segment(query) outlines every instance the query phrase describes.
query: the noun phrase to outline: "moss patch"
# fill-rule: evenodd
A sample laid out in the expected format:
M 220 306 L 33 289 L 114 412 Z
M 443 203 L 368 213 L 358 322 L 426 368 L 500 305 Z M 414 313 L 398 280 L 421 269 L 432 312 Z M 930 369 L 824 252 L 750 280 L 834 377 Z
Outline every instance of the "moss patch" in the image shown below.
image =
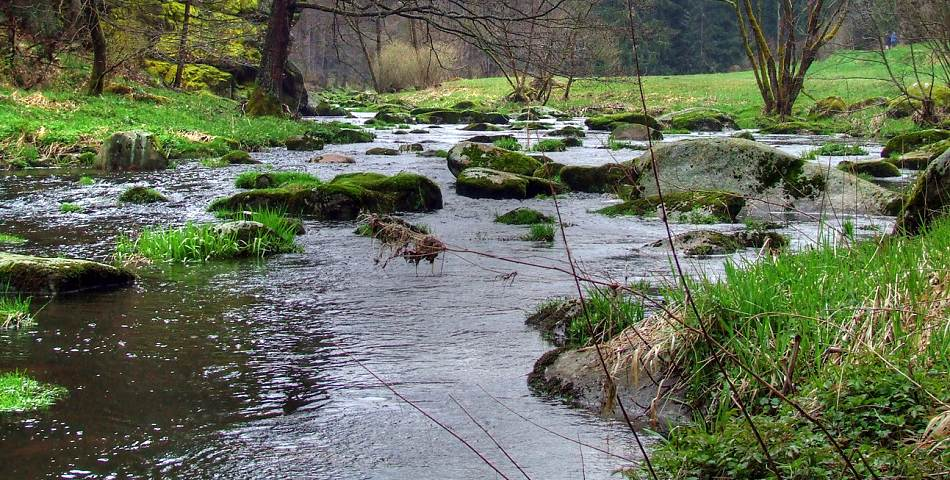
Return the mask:
M 162 194 L 153 188 L 141 186 L 134 186 L 125 190 L 119 197 L 119 201 L 126 203 L 141 204 L 148 204 L 155 203 L 166 202 L 169 200 Z
M 638 124 L 645 125 L 656 130 L 662 130 L 662 127 L 658 121 L 649 115 L 638 113 L 629 112 L 623 113 L 594 116 L 587 119 L 585 122 L 589 129 L 607 131 L 612 130 L 619 124 L 625 123 L 630 124 Z
M 697 191 L 695 192 L 672 192 L 665 194 L 663 199 L 668 211 L 675 212 L 691 212 L 695 210 L 704 210 L 721 222 L 735 222 L 738 215 L 747 202 L 743 197 L 729 192 L 717 191 L 709 192 Z M 599 210 L 597 212 L 609 216 L 628 215 L 635 215 L 639 216 L 656 214 L 661 202 L 658 196 L 651 196 L 645 198 L 628 201 Z
M 518 208 L 496 217 L 495 222 L 510 225 L 527 225 L 547 223 L 554 223 L 553 218 L 533 209 L 525 208 Z

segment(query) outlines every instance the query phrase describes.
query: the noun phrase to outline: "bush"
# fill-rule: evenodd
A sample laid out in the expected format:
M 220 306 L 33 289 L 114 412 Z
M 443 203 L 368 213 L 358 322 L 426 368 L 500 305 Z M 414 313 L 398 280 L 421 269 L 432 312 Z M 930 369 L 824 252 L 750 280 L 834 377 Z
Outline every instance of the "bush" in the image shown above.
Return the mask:
M 456 48 L 446 43 L 437 42 L 430 47 L 414 48 L 405 42 L 393 41 L 383 46 L 379 57 L 376 62 L 377 77 L 380 91 L 394 92 L 411 88 L 424 88 L 436 85 L 449 77 L 458 57 Z

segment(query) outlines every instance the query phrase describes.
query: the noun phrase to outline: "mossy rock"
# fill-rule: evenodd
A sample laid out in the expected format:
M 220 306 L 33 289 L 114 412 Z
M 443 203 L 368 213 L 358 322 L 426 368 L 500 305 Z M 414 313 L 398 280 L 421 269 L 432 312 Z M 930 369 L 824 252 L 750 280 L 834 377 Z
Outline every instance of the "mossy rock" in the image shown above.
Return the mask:
M 368 131 L 361 129 L 354 129 L 344 128 L 335 133 L 328 139 L 328 143 L 337 144 L 345 144 L 368 143 L 375 140 L 375 135 Z
M 494 124 L 484 123 L 472 123 L 461 129 L 461 130 L 466 131 L 502 131 L 503 129 Z
M 336 176 L 331 182 L 318 185 L 306 185 L 290 184 L 284 187 L 260 189 L 240 193 L 233 196 L 216 200 L 208 209 L 215 211 L 221 210 L 232 211 L 263 209 L 278 209 L 293 214 L 309 216 L 324 220 L 353 220 L 362 212 L 381 213 L 406 212 L 423 212 L 442 208 L 442 193 L 438 186 L 426 177 L 409 173 L 402 173 L 392 176 L 373 173 L 354 173 Z
M 382 125 L 391 124 L 408 124 L 415 123 L 415 120 L 412 115 L 406 112 L 396 111 L 379 111 L 374 117 L 372 122 L 367 122 L 367 124 L 378 124 Z
M 926 129 L 895 136 L 886 143 L 882 152 L 882 157 L 889 157 L 894 154 L 901 154 L 910 152 L 927 145 L 935 143 L 950 138 L 950 130 L 936 129 Z
M 260 164 L 261 162 L 252 158 L 249 153 L 241 150 L 233 150 L 220 158 L 221 164 L 233 165 L 237 165 Z
M 708 108 L 698 107 L 683 110 L 675 112 L 662 116 L 658 120 L 662 123 L 668 125 L 670 129 L 675 131 L 704 132 L 717 132 L 729 129 L 737 129 L 738 127 L 733 117 L 726 113 L 716 109 Z
M 532 198 L 539 195 L 548 195 L 554 192 L 562 191 L 561 187 L 553 181 L 485 168 L 477 167 L 471 167 L 464 170 L 457 176 L 456 188 L 458 195 L 474 198 L 509 199 L 523 199 Z
M 452 108 L 454 110 L 474 110 L 478 108 L 478 106 L 475 102 L 471 101 L 460 101 L 453 105 Z
M 546 130 L 552 129 L 554 124 L 535 121 L 520 121 L 514 123 L 510 125 L 510 130 L 529 130 L 533 131 Z
M 320 101 L 314 109 L 316 116 L 329 117 L 349 117 L 350 113 L 344 107 L 324 101 Z
M 97 161 L 97 166 L 104 171 L 132 171 L 161 170 L 168 167 L 168 159 L 161 151 L 157 141 L 152 134 L 145 132 L 120 132 L 114 134 L 104 142 L 100 150 Z
M 897 157 L 890 157 L 885 160 L 901 168 L 916 170 L 920 170 L 924 169 L 934 160 L 944 153 L 945 151 L 950 150 L 950 139 L 946 139 L 920 148 Z
M 285 147 L 290 151 L 313 151 L 322 150 L 325 146 L 325 141 L 320 137 L 309 135 L 298 135 L 287 138 L 285 141 Z
M 635 181 L 638 175 L 631 164 L 618 164 L 612 163 L 599 166 L 581 166 L 569 165 L 560 169 L 559 174 L 561 182 L 574 191 L 593 193 L 614 193 L 630 182 L 630 175 Z
M 646 125 L 621 123 L 615 125 L 611 134 L 610 138 L 615 141 L 638 141 L 659 140 L 663 140 L 663 135 L 660 131 L 652 129 Z
M 488 144 L 492 144 L 500 140 L 512 141 L 516 138 L 512 135 L 505 134 L 503 135 L 477 135 L 467 139 L 463 142 Z
M 532 176 L 545 179 L 559 181 L 561 171 L 565 166 L 564 164 L 556 162 L 544 162 L 541 166 L 532 173 Z
M 746 203 L 745 198 L 730 192 L 718 191 L 698 191 L 696 192 L 678 192 L 665 194 L 663 199 L 669 212 L 690 212 L 698 209 L 706 211 L 723 223 L 734 223 L 737 217 Z M 658 195 L 632 200 L 599 210 L 598 213 L 610 216 L 625 215 L 634 215 L 639 216 L 656 214 L 661 203 Z
M 610 131 L 617 125 L 624 123 L 645 125 L 655 130 L 662 130 L 662 126 L 656 119 L 649 115 L 640 113 L 628 112 L 626 113 L 620 113 L 595 116 L 588 118 L 585 122 L 588 128 L 593 130 Z
M 825 134 L 829 134 L 833 133 L 832 129 L 825 125 L 814 122 L 803 120 L 774 121 L 766 119 L 762 123 L 760 132 L 766 134 L 790 134 L 794 135 Z
M 279 117 L 285 116 L 285 112 L 283 107 L 278 98 L 266 92 L 261 87 L 256 87 L 249 97 L 245 107 L 245 115 L 252 117 L 270 116 Z
M 677 251 L 687 256 L 699 256 L 722 255 L 735 253 L 745 248 L 761 248 L 767 245 L 772 249 L 778 249 L 785 248 L 789 243 L 786 237 L 774 232 L 746 232 L 726 233 L 710 230 L 696 230 L 687 232 L 674 236 L 672 244 L 677 247 Z M 663 239 L 649 245 L 648 247 L 669 249 L 671 243 L 669 239 Z
M 490 144 L 463 142 L 458 144 L 450 150 L 447 160 L 448 167 L 454 176 L 458 177 L 461 172 L 470 167 L 481 167 L 508 173 L 529 176 L 541 166 L 541 162 L 536 159 L 521 153 L 509 151 Z
M 536 210 L 521 207 L 523 208 L 517 208 L 497 217 L 494 222 L 509 225 L 529 225 L 547 223 L 554 223 L 553 218 Z
M 886 115 L 890 118 L 897 119 L 911 117 L 916 112 L 919 107 L 919 102 L 903 97 L 899 97 L 891 100 L 887 103 L 886 110 Z
M 874 107 L 879 107 L 887 105 L 889 100 L 885 97 L 872 97 L 853 103 L 849 105 L 847 110 L 852 113 Z
M 109 289 L 127 286 L 135 282 L 135 275 L 127 270 L 95 262 L 74 259 L 34 257 L 0 252 L 0 284 L 6 286 L 8 294 L 51 296 L 90 290 Z
M 471 110 L 465 110 L 461 111 L 453 110 L 440 110 L 419 114 L 417 117 L 417 122 L 436 125 L 451 124 L 485 123 L 496 124 L 508 124 L 510 121 L 508 117 L 499 113 L 484 113 Z
M 747 131 L 741 131 L 731 135 L 732 138 L 736 138 L 745 139 L 751 141 L 756 141 L 755 137 L 751 132 Z
M 565 137 L 586 138 L 586 131 L 578 127 L 570 126 L 566 126 L 564 127 L 547 133 L 546 136 L 553 137 Z
M 901 177 L 900 169 L 892 163 L 881 160 L 874 160 L 872 161 L 861 161 L 857 162 L 845 161 L 840 162 L 837 167 L 839 170 L 856 175 L 867 175 L 876 178 Z
M 208 91 L 221 96 L 232 97 L 236 87 L 236 82 L 232 75 L 213 66 L 204 64 L 186 64 L 183 69 L 182 78 L 182 88 L 191 91 Z M 174 83 L 177 65 L 171 63 L 147 59 L 144 63 L 146 72 L 157 78 L 165 85 L 170 85 Z
M 916 235 L 922 233 L 931 222 L 950 213 L 950 150 L 948 150 L 930 164 L 927 168 L 919 177 L 908 195 L 899 215 L 894 229 L 897 234 Z
M 583 142 L 580 138 L 574 137 L 565 137 L 561 140 L 565 146 L 570 148 L 579 147 L 583 146 Z
M 810 115 L 817 118 L 827 118 L 836 115 L 847 113 L 848 109 L 847 104 L 843 98 L 836 96 L 831 96 L 818 100 L 814 106 L 810 109 L 809 114 Z
M 389 148 L 380 147 L 376 147 L 370 149 L 366 151 L 366 155 L 377 156 L 394 156 L 399 155 L 399 151 L 395 149 Z
M 119 197 L 119 201 L 126 203 L 141 204 L 146 204 L 166 202 L 169 200 L 162 194 L 153 188 L 141 186 L 134 186 L 125 190 Z

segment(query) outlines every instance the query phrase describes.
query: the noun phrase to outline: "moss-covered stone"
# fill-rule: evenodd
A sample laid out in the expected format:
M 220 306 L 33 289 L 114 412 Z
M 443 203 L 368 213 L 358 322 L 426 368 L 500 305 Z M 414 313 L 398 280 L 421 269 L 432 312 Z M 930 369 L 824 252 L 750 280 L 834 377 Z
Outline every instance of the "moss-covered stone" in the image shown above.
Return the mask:
M 166 202 L 169 200 L 162 194 L 153 188 L 142 186 L 134 186 L 125 190 L 119 197 L 119 201 L 127 203 L 140 204 L 146 204 Z
M 348 117 L 351 114 L 345 108 L 339 105 L 332 104 L 324 100 L 319 102 L 315 108 L 314 108 L 316 116 Z
M 161 151 L 155 137 L 149 133 L 143 132 L 121 132 L 114 134 L 104 142 L 100 150 L 97 162 L 99 168 L 106 171 L 131 171 L 160 170 L 168 167 L 168 161 L 166 157 Z
M 408 124 L 415 123 L 415 120 L 410 113 L 399 111 L 379 111 L 374 117 L 371 122 L 367 122 L 367 124 L 385 125 L 390 124 Z
M 818 100 L 814 106 L 810 109 L 809 114 L 814 117 L 821 118 L 825 118 L 845 113 L 849 110 L 847 104 L 842 97 L 834 96 L 830 96 L 825 98 Z
M 861 161 L 857 162 L 845 161 L 840 162 L 837 167 L 839 170 L 856 175 L 868 175 L 876 178 L 899 177 L 901 174 L 897 166 L 892 163 L 879 160 Z
M 730 192 L 718 191 L 698 191 L 694 192 L 678 192 L 665 194 L 663 199 L 669 212 L 690 212 L 698 209 L 706 211 L 721 222 L 730 223 L 735 222 L 738 215 L 747 202 L 743 197 Z M 656 214 L 661 201 L 658 195 L 644 198 L 631 200 L 599 210 L 598 212 L 609 216 L 624 215 L 649 215 Z
M 285 141 L 285 147 L 290 151 L 314 151 L 321 150 L 325 147 L 325 143 L 323 139 L 319 137 L 310 135 L 297 135 L 289 137 Z
M 571 126 L 566 126 L 564 127 L 547 133 L 546 135 L 552 137 L 567 137 L 586 138 L 586 132 L 582 128 Z
M 51 296 L 89 290 L 116 288 L 126 286 L 134 283 L 135 277 L 130 271 L 99 263 L 82 260 L 59 258 L 49 258 L 26 256 L 0 252 L 0 285 L 4 285 L 11 294 Z
M 461 129 L 461 130 L 466 131 L 502 131 L 503 129 L 497 125 L 486 123 L 472 123 Z
M 495 222 L 510 225 L 529 225 L 554 222 L 553 218 L 536 210 L 521 207 L 523 208 L 517 208 L 495 218 Z
M 486 113 L 469 110 L 458 111 L 454 110 L 438 110 L 420 114 L 417 117 L 417 121 L 421 123 L 437 125 L 448 124 L 461 124 L 478 123 L 501 124 L 508 124 L 510 120 L 507 116 L 499 113 Z
M 557 162 L 546 162 L 533 172 L 532 176 L 540 178 L 558 181 L 560 180 L 560 174 L 565 165 Z
M 950 150 L 948 150 L 930 164 L 917 180 L 911 191 L 907 196 L 895 226 L 895 232 L 900 234 L 913 235 L 920 234 L 935 219 L 950 213 Z
M 529 130 L 533 131 L 546 130 L 553 128 L 553 124 L 549 123 L 542 122 L 536 121 L 519 121 L 511 124 L 510 129 L 513 130 Z
M 366 155 L 377 156 L 394 156 L 399 155 L 399 151 L 395 149 L 382 147 L 375 147 L 366 151 Z
M 593 130 L 610 131 L 618 124 L 624 123 L 645 125 L 655 130 L 662 130 L 661 124 L 654 118 L 649 115 L 640 113 L 629 112 L 622 113 L 593 116 L 584 121 L 587 127 Z
M 755 137 L 751 132 L 747 131 L 740 131 L 730 136 L 733 138 L 738 138 L 747 140 L 751 141 L 755 141 Z
M 252 117 L 271 116 L 280 117 L 285 115 L 284 109 L 278 98 L 266 92 L 261 87 L 256 87 L 249 97 L 245 107 L 245 114 Z
M 637 124 L 619 123 L 614 127 L 610 136 L 611 140 L 618 141 L 638 141 L 659 140 L 663 140 L 663 134 L 659 131 L 652 129 L 645 125 Z
M 890 157 L 885 160 L 901 168 L 916 170 L 921 170 L 926 168 L 930 162 L 937 158 L 950 148 L 950 139 L 946 139 L 932 144 L 926 145 L 911 152 L 904 154 L 899 157 Z
M 826 125 L 823 125 L 817 122 L 813 122 L 804 120 L 789 120 L 781 121 L 763 120 L 761 127 L 760 132 L 766 134 L 793 134 L 797 135 L 820 134 L 829 134 L 833 133 L 832 129 Z
M 185 64 L 182 75 L 182 89 L 196 91 L 208 91 L 221 96 L 232 97 L 236 87 L 236 83 L 232 75 L 213 66 L 204 64 Z M 144 63 L 146 71 L 166 85 L 173 85 L 177 68 L 176 64 L 153 60 L 146 60 Z
M 371 142 L 375 139 L 375 135 L 371 132 L 361 129 L 356 129 L 344 128 L 334 133 L 327 141 L 333 144 L 344 144 L 367 143 Z
M 233 150 L 220 158 L 221 164 L 233 165 L 237 165 L 258 164 L 262 162 L 253 159 L 248 152 L 240 150 Z
M 950 130 L 936 129 L 926 129 L 895 136 L 887 142 L 882 152 L 882 157 L 889 157 L 894 154 L 901 154 L 910 152 L 926 145 L 935 143 L 950 138 Z
M 638 174 L 631 164 L 615 164 L 611 163 L 600 166 L 579 166 L 571 165 L 561 168 L 559 173 L 561 182 L 574 191 L 594 193 L 614 193 L 621 189 L 623 185 L 629 185 L 632 178 L 633 182 L 638 178 Z
M 471 167 L 481 167 L 514 174 L 529 176 L 541 166 L 541 162 L 536 159 L 521 153 L 509 151 L 490 144 L 463 142 L 458 144 L 450 150 L 447 160 L 449 170 L 457 177 L 464 170 Z
M 710 132 L 716 132 L 728 129 L 738 129 L 737 125 L 733 117 L 726 113 L 716 109 L 708 108 L 698 107 L 687 109 L 661 116 L 658 120 L 662 123 L 667 125 L 671 130 Z
M 678 251 L 687 256 L 699 256 L 722 255 L 735 253 L 745 248 L 762 248 L 767 246 L 771 249 L 776 250 L 786 247 L 789 239 L 775 232 L 744 232 L 726 233 L 710 230 L 695 230 L 674 236 L 672 243 Z M 663 239 L 649 245 L 654 248 L 670 249 L 670 239 Z
M 525 176 L 479 167 L 472 167 L 464 169 L 457 177 L 456 188 L 459 195 L 475 198 L 512 199 L 522 199 L 527 198 L 528 180 Z
M 414 212 L 428 211 L 442 208 L 442 193 L 438 186 L 426 177 L 409 173 L 401 173 L 390 177 L 374 173 L 353 173 L 338 176 L 329 182 L 318 185 L 289 184 L 283 187 L 259 189 L 240 193 L 230 197 L 216 200 L 208 209 L 233 211 L 261 209 L 279 209 L 292 214 L 304 215 L 326 220 L 354 220 L 361 212 L 390 213 L 399 211 Z

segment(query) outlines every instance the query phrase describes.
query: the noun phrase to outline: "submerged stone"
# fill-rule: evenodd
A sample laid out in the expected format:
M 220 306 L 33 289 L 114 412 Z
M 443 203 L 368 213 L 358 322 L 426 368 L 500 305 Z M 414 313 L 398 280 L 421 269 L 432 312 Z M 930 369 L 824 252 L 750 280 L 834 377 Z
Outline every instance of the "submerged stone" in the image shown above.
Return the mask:
M 161 170 L 168 167 L 168 161 L 165 155 L 160 151 L 153 135 L 145 132 L 120 132 L 112 135 L 101 147 L 97 161 L 100 169 L 107 171 L 132 171 Z
M 704 210 L 721 222 L 735 222 L 746 202 L 743 197 L 730 192 L 718 191 L 697 191 L 695 192 L 669 192 L 664 195 L 663 202 L 668 212 L 690 212 L 696 210 Z M 649 215 L 657 213 L 661 202 L 659 196 L 651 196 L 644 198 L 636 199 L 602 209 L 597 212 L 607 215 Z
M 313 157 L 309 163 L 330 164 L 351 164 L 356 162 L 354 158 L 343 154 L 331 152 Z
M 517 208 L 495 218 L 495 222 L 510 225 L 530 225 L 544 223 L 554 223 L 553 218 L 535 210 L 521 207 Z
M 169 200 L 166 197 L 155 189 L 143 186 L 134 186 L 127 189 L 120 195 L 119 199 L 121 202 L 137 204 L 146 204 L 166 202 Z
M 0 252 L 0 284 L 7 286 L 9 294 L 52 296 L 90 290 L 118 288 L 132 284 L 136 276 L 127 270 L 95 262 L 75 259 L 34 257 Z

